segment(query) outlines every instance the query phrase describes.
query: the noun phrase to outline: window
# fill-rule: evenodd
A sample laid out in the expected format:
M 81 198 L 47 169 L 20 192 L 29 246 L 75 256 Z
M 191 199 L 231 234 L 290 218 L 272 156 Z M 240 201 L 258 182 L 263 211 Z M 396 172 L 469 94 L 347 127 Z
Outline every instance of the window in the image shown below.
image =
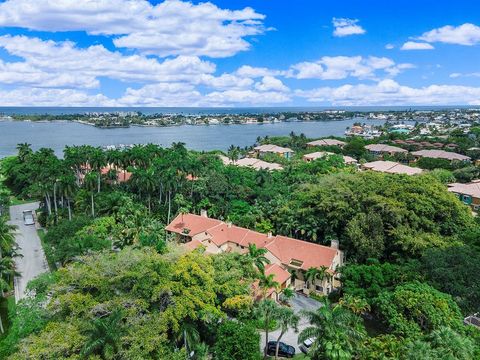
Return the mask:
M 320 292 L 324 292 L 322 291 L 324 290 L 322 286 L 317 285 L 315 286 L 316 290 L 316 291 Z
M 296 267 L 301 267 L 303 265 L 303 261 L 298 260 L 294 259 L 293 258 L 290 262 L 290 265 Z

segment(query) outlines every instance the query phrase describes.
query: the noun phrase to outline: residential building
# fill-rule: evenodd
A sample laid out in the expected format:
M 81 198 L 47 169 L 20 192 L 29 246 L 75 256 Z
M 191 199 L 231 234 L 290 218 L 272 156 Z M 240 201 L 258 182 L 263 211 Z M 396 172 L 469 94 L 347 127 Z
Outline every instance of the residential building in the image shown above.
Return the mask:
M 308 148 L 309 147 L 324 146 L 337 146 L 341 148 L 343 148 L 346 144 L 346 142 L 334 139 L 321 139 L 313 141 L 307 143 Z
M 445 159 L 451 161 L 469 161 L 472 159 L 468 156 L 452 152 L 441 150 L 419 150 L 421 151 L 416 151 L 411 153 L 417 160 L 421 158 L 426 158 Z
M 329 152 L 314 152 L 312 153 L 306 154 L 303 156 L 303 160 L 307 162 L 313 161 L 317 159 L 322 158 L 329 155 L 339 155 Z M 358 163 L 357 160 L 351 157 L 342 155 L 341 154 L 338 156 L 342 156 L 343 159 L 346 165 L 355 165 Z
M 454 183 L 448 184 L 448 191 L 456 194 L 462 202 L 471 207 L 473 211 L 477 212 L 480 208 L 480 179 L 474 181 L 470 183 Z
M 271 144 L 263 144 L 265 145 L 261 145 L 254 148 L 256 155 L 260 157 L 266 154 L 271 153 L 281 156 L 287 159 L 291 159 L 291 156 L 292 158 L 294 152 L 290 148 L 286 148 Z
M 373 155 L 378 156 L 382 156 L 386 154 L 392 156 L 396 154 L 404 154 L 408 153 L 408 151 L 402 148 L 388 145 L 384 144 L 371 144 L 364 147 Z
M 397 174 L 414 175 L 422 173 L 424 171 L 421 169 L 408 166 L 395 162 L 391 161 L 375 161 L 367 163 L 361 165 L 361 169 L 376 171 L 386 173 Z
M 188 249 L 194 249 L 203 245 L 207 254 L 216 254 L 224 252 L 230 252 L 247 253 L 249 244 L 255 244 L 257 248 L 263 248 L 267 250 L 266 256 L 270 262 L 270 266 L 266 267 L 266 274 L 274 273 L 274 280 L 280 284 L 280 289 L 287 287 L 306 293 L 314 292 L 320 294 L 326 295 L 340 286 L 337 270 L 343 263 L 343 252 L 338 249 L 338 242 L 332 240 L 332 246 L 325 246 L 270 233 L 264 234 L 244 228 L 236 226 L 231 223 L 209 218 L 204 210 L 201 215 L 189 214 L 180 214 L 166 227 L 167 231 L 176 235 L 178 241 Z M 329 276 L 308 282 L 305 275 L 306 271 L 312 267 L 317 268 L 325 267 Z M 272 289 L 268 294 L 273 298 L 277 299 L 279 291 Z
M 220 158 L 225 165 L 232 165 L 244 167 L 248 167 L 257 170 L 263 169 L 271 171 L 276 170 L 284 170 L 281 164 L 267 162 L 260 159 L 254 158 L 244 158 L 234 161 L 231 160 L 225 156 L 219 155 Z

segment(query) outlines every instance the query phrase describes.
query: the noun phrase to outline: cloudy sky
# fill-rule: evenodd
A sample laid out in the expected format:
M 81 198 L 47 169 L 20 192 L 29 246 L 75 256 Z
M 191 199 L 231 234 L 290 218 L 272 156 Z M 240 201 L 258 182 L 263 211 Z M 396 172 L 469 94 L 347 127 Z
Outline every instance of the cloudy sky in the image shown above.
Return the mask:
M 422 0 L 400 0 L 389 2 L 377 0 L 323 1 L 315 0 L 199 1 L 95 0 L 0 0 L 0 106 L 303 106 L 480 104 L 480 3 L 469 0 L 446 1 Z

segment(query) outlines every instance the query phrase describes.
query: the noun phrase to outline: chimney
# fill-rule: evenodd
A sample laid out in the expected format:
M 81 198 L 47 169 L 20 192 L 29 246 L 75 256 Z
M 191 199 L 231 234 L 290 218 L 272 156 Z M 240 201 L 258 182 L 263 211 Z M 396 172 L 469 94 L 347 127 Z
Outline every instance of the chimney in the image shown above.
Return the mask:
M 231 221 L 227 221 L 226 224 L 228 228 L 231 228 L 232 226 L 232 222 Z
M 272 238 L 273 235 L 272 232 L 268 232 L 267 235 L 268 238 Z
M 332 239 L 331 242 L 331 248 L 338 249 L 339 249 L 339 240 Z
M 203 209 L 201 209 L 200 214 L 202 217 L 208 218 L 207 210 Z

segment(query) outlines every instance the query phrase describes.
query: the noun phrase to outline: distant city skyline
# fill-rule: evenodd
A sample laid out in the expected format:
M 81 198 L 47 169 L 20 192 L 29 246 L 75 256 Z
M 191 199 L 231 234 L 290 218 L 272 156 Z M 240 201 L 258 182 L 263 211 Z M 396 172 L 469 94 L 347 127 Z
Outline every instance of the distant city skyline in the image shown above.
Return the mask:
M 418 1 L 406 0 L 387 3 L 376 0 L 331 2 L 277 0 L 192 2 L 176 0 L 156 1 L 134 0 L 0 0 L 0 106 L 118 106 L 203 107 L 302 106 L 359 106 L 480 105 L 480 4 L 470 1 Z

